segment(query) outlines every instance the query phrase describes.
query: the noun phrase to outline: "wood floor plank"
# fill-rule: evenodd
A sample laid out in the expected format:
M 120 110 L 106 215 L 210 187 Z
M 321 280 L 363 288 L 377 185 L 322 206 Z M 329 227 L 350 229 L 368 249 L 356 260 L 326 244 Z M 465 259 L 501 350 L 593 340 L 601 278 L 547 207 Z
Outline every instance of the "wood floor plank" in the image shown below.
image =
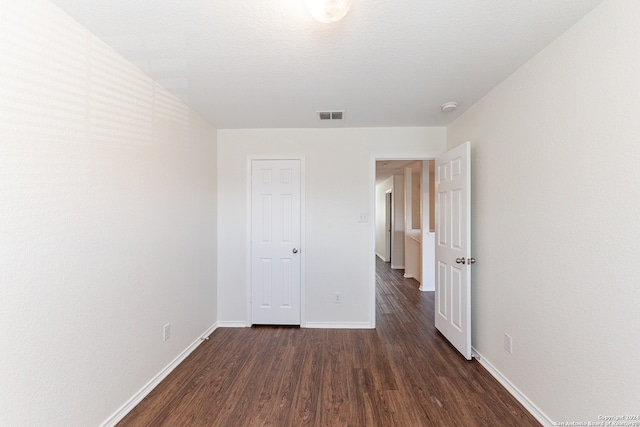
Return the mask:
M 467 361 L 450 345 L 434 327 L 434 293 L 420 291 L 416 280 L 404 278 L 401 270 L 390 270 L 389 264 L 376 260 L 376 330 L 324 330 L 266 326 L 239 329 L 219 328 L 119 423 L 119 427 L 142 426 L 273 427 L 314 426 L 537 426 L 541 425 L 476 361 Z

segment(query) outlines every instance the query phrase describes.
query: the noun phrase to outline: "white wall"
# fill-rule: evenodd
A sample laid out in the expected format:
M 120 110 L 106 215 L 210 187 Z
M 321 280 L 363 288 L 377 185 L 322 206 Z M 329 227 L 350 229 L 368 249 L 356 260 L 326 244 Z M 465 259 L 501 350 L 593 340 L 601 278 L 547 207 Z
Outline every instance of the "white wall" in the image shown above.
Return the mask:
M 218 260 L 219 320 L 223 322 L 246 322 L 247 292 L 247 167 L 249 155 L 301 155 L 305 156 L 306 204 L 306 245 L 302 248 L 306 259 L 305 271 L 306 295 L 305 306 L 307 326 L 321 325 L 371 326 L 373 322 L 374 243 L 374 155 L 415 155 L 434 156 L 444 151 L 446 140 L 445 128 L 364 128 L 360 129 L 312 129 L 218 130 L 219 256 Z M 332 304 L 333 291 L 342 291 L 343 303 Z M 369 212 L 369 224 L 357 223 L 360 212 Z
M 216 131 L 48 1 L 11 2 L 0 2 L 0 400 L 0 426 L 95 426 L 101 424 L 216 321 Z M 161 331 L 166 322 L 172 322 L 171 339 L 163 344 Z
M 420 213 L 421 205 L 421 191 L 419 187 L 420 175 L 409 168 L 404 168 L 404 174 L 405 224 L 404 253 L 404 278 L 413 278 L 420 282 L 421 278 L 421 234 L 420 227 L 421 217 Z
M 391 261 L 386 258 L 387 246 L 387 242 L 389 239 L 389 234 L 387 230 L 387 211 L 386 200 L 387 192 L 393 188 L 393 178 L 390 177 L 376 185 L 375 214 L 376 240 L 376 255 L 386 262 Z
M 431 231 L 430 225 L 435 223 L 434 215 L 435 209 L 434 160 L 422 161 L 422 171 L 421 176 L 422 180 L 421 187 L 422 214 L 421 223 L 421 260 L 420 269 L 421 273 L 420 286 L 420 290 L 425 291 L 435 291 L 435 273 L 436 269 L 435 256 L 435 232 Z
M 472 140 L 473 234 L 472 254 L 477 260 L 473 270 L 473 346 L 553 421 L 598 421 L 598 415 L 639 414 L 640 379 L 640 285 L 640 219 L 640 42 L 640 1 L 614 0 L 605 2 L 541 52 L 448 127 L 448 144 L 451 148 L 467 140 Z M 503 350 L 503 333 L 513 336 L 513 355 Z

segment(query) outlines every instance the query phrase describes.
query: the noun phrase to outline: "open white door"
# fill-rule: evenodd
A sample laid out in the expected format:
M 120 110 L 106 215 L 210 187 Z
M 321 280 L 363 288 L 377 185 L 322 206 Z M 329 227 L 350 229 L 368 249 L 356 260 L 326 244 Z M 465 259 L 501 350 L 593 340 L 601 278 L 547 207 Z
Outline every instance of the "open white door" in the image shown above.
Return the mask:
M 436 208 L 436 279 L 435 302 L 435 326 L 462 354 L 466 359 L 471 360 L 471 304 L 470 265 L 475 261 L 470 254 L 470 143 L 466 142 L 437 158 L 435 164 Z
M 253 324 L 301 325 L 301 263 L 300 254 L 301 228 L 301 160 L 252 160 L 251 201 L 251 299 Z

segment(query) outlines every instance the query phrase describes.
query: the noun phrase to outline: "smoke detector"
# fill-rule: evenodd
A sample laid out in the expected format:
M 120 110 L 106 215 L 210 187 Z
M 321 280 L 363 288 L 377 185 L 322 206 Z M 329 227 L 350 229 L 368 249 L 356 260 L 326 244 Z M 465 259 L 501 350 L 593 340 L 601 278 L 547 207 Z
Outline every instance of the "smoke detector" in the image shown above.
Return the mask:
M 446 113 L 454 111 L 457 107 L 458 104 L 455 102 L 447 102 L 443 104 L 442 103 L 441 108 L 442 112 L 444 112 Z
M 337 110 L 335 111 L 317 111 L 317 114 L 320 120 L 324 121 L 325 120 L 343 120 L 344 116 L 345 110 Z

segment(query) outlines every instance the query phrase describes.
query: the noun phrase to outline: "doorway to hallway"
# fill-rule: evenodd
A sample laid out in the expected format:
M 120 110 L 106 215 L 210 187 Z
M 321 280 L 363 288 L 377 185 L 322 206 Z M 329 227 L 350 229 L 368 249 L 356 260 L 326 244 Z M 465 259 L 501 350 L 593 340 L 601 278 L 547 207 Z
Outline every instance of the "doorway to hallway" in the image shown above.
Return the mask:
M 434 246 L 435 238 L 434 219 L 433 160 L 427 159 L 376 160 L 375 198 L 375 252 L 378 258 L 390 263 L 392 269 L 404 270 L 405 277 L 415 278 L 421 285 L 421 290 L 433 290 L 435 286 L 435 269 Z

